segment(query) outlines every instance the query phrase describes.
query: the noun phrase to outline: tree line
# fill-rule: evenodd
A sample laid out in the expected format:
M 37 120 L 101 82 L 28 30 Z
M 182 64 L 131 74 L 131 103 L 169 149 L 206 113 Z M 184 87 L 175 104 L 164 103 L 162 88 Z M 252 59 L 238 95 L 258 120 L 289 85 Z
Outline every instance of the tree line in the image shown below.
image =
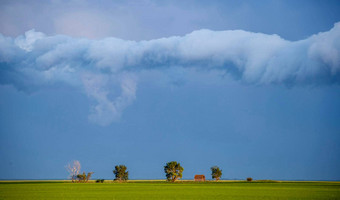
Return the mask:
M 66 168 L 69 173 L 70 173 L 70 177 L 72 180 L 72 182 L 88 182 L 89 179 L 90 181 L 91 175 L 95 172 L 90 172 L 86 174 L 84 171 L 81 175 L 80 172 L 81 166 L 79 161 L 73 161 L 73 162 L 67 165 Z M 170 182 L 174 182 L 181 178 L 182 178 L 184 169 L 180 164 L 179 162 L 175 161 L 170 161 L 172 162 L 167 162 L 165 166 L 164 165 L 164 170 L 166 178 L 166 180 Z M 114 181 L 124 181 L 128 180 L 129 172 L 127 171 L 127 167 L 124 165 L 116 165 L 114 168 L 113 173 L 115 177 Z M 217 181 L 221 178 L 222 174 L 222 170 L 217 166 L 210 167 L 211 171 L 211 177 Z M 104 182 L 104 179 L 99 179 L 95 182 Z

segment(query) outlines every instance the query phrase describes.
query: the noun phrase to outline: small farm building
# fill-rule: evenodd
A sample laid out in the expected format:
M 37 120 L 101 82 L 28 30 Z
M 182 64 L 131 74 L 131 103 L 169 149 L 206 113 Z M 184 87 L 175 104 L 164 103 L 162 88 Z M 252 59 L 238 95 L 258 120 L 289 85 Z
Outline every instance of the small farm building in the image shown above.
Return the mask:
M 194 181 L 205 181 L 205 176 L 203 175 L 195 175 L 194 177 Z

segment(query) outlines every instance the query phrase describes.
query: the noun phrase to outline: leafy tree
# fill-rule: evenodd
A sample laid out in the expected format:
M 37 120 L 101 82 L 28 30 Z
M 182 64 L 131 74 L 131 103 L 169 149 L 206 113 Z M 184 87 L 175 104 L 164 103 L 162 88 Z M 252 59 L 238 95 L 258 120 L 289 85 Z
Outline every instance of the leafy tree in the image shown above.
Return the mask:
M 221 177 L 222 175 L 222 170 L 217 166 L 213 166 L 212 168 L 211 166 L 211 174 L 213 179 L 216 179 L 217 182 Z
M 89 172 L 86 176 L 86 174 L 84 171 L 83 174 L 79 174 L 76 176 L 79 183 L 80 182 L 84 182 L 82 183 L 88 182 L 88 181 L 91 177 L 94 172 Z
M 78 182 L 85 182 L 86 178 L 86 175 L 84 171 L 83 174 L 78 174 L 77 176 Z
M 182 178 L 182 174 L 184 169 L 180 164 L 175 161 L 173 161 L 166 163 L 166 165 L 164 167 L 164 171 L 166 174 L 167 181 L 175 182 L 177 179 Z
M 117 165 L 116 167 L 115 165 L 115 170 L 113 170 L 114 175 L 115 173 L 115 177 L 114 181 L 115 180 L 123 181 L 128 180 L 128 171 L 126 171 L 127 169 L 128 168 L 124 165 Z

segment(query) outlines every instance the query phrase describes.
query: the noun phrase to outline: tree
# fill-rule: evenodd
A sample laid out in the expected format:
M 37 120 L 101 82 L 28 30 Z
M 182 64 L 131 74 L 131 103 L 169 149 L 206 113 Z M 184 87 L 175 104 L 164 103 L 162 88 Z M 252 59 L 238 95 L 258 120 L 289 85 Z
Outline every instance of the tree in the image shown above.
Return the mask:
M 175 182 L 177 179 L 182 178 L 182 174 L 184 169 L 181 165 L 180 167 L 180 163 L 177 163 L 176 161 L 172 161 L 167 163 L 166 164 L 164 167 L 164 171 L 166 174 L 167 181 Z
M 75 177 L 77 177 L 78 182 L 84 182 L 82 183 L 88 182 L 88 181 L 91 177 L 94 172 L 91 172 L 87 173 L 87 176 L 85 172 L 82 173 L 84 174 L 79 174 Z
M 78 182 L 85 182 L 86 178 L 86 175 L 84 171 L 83 174 L 78 174 L 77 176 Z
M 217 182 L 221 177 L 222 175 L 222 170 L 217 166 L 213 166 L 212 168 L 211 166 L 211 174 L 213 179 L 216 179 Z
M 115 173 L 115 177 L 114 181 L 115 180 L 123 181 L 128 180 L 128 171 L 126 171 L 127 169 L 128 168 L 124 165 L 117 165 L 116 167 L 115 165 L 115 170 L 113 170 L 114 175 Z
M 94 172 L 89 172 L 86 177 L 86 181 L 87 183 L 89 179 L 90 180 L 91 177 Z
M 73 183 L 77 177 L 78 173 L 79 174 L 81 167 L 80 162 L 78 160 L 74 160 L 65 167 L 66 169 L 69 173 L 72 180 Z

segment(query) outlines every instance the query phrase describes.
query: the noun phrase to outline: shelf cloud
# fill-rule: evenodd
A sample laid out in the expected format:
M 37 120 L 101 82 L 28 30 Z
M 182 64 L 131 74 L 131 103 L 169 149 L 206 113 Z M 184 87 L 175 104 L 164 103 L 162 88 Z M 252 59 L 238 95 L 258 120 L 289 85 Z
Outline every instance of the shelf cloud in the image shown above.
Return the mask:
M 340 23 L 336 23 L 331 30 L 313 35 L 303 40 L 295 41 L 286 40 L 277 35 L 270 35 L 239 30 L 218 31 L 204 30 L 198 30 L 183 36 L 176 36 L 145 41 L 129 41 L 116 38 L 106 38 L 98 40 L 92 40 L 84 38 L 75 38 L 63 35 L 48 36 L 43 33 L 31 30 L 16 38 L 7 37 L 0 34 L 0 85 L 12 85 L 19 90 L 30 92 L 43 88 L 63 84 L 82 89 L 88 96 L 96 102 L 90 111 L 89 120 L 101 125 L 107 125 L 119 119 L 124 109 L 136 99 L 138 73 L 142 71 L 186 68 L 208 70 L 218 70 L 228 73 L 237 80 L 249 84 L 281 84 L 293 86 L 298 85 L 324 85 L 340 83 Z

